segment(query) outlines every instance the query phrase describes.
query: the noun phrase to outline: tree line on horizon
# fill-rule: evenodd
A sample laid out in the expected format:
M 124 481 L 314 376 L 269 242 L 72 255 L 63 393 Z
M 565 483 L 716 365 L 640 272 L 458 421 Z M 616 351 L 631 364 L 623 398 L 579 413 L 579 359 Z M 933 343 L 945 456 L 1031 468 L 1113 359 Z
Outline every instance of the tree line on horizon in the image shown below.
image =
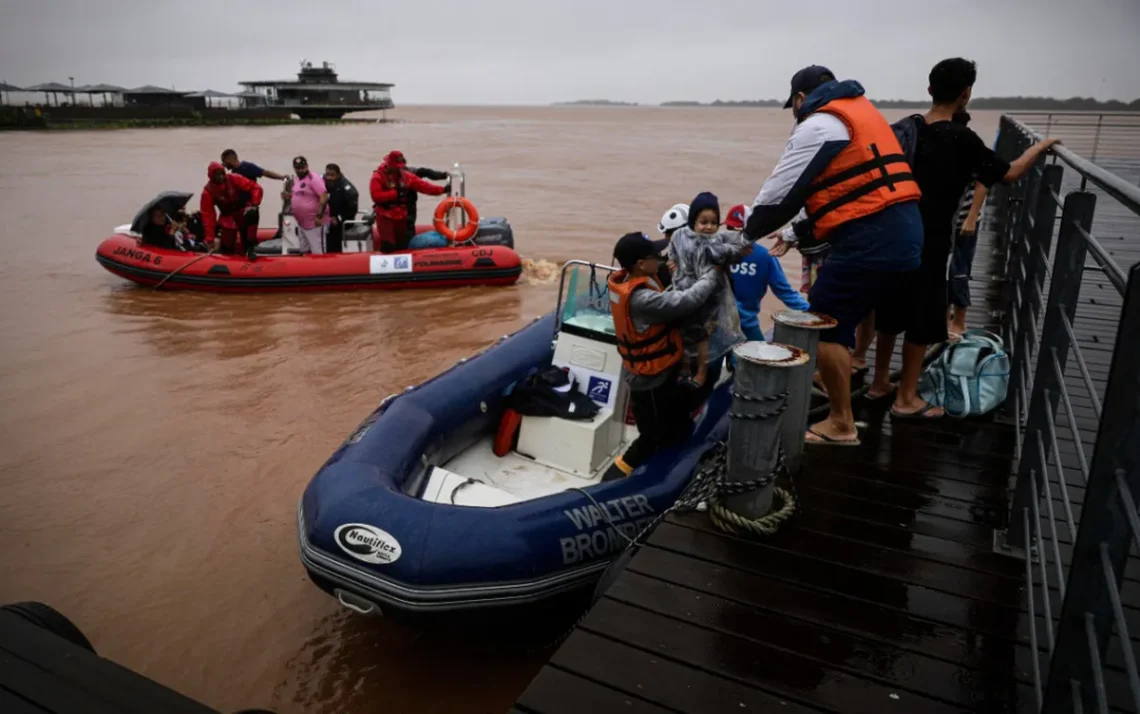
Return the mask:
M 1026 111 L 1140 111 L 1140 98 L 1127 102 L 1116 100 L 1101 101 L 1090 97 L 1073 97 L 1065 99 L 1046 97 L 1006 96 L 1008 97 L 984 97 L 971 99 L 970 107 L 976 109 L 992 109 Z M 703 103 L 695 101 L 676 101 L 664 102 L 659 106 L 703 106 L 726 107 L 769 107 L 782 108 L 786 100 L 755 100 L 727 101 L 718 99 L 710 103 Z M 873 100 L 874 105 L 882 108 L 893 109 L 925 108 L 930 106 L 929 100 Z

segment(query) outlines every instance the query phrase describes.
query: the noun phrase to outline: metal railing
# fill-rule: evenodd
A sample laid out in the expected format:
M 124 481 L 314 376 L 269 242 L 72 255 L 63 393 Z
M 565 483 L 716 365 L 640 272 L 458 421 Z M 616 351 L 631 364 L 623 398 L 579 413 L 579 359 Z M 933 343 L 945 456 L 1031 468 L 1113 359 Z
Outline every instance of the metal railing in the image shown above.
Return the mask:
M 1069 150 L 1092 161 L 1117 158 L 1133 159 L 1140 158 L 1140 113 L 1136 112 L 1014 112 L 1012 118 L 1022 124 L 1031 127 L 1044 137 L 1060 137 Z
M 1006 543 L 1024 553 L 1036 704 L 1039 712 L 1107 712 L 1106 653 L 1115 630 L 1131 697 L 1116 693 L 1140 713 L 1140 679 L 1120 592 L 1132 545 L 1140 542 L 1140 524 L 1136 496 L 1140 495 L 1140 263 L 1125 272 L 1093 232 L 1099 192 L 1118 219 L 1140 217 L 1140 189 L 1058 145 L 1051 161 L 1044 156 L 1017 184 L 996 189 L 992 198 L 1009 293 L 1003 333 L 1011 355 L 1011 409 L 1017 428 L 1017 466 Z M 1097 341 L 1096 329 L 1077 321 L 1085 273 L 1103 272 L 1112 293 L 1122 299 L 1105 387 L 1098 391 L 1085 349 Z M 1042 137 L 1015 118 L 1003 116 L 996 151 L 1010 161 Z M 1090 457 L 1082 443 L 1081 420 L 1097 433 Z M 1080 187 L 1061 196 L 1066 171 L 1075 172 Z M 1040 667 L 1038 614 L 1042 617 L 1047 667 Z M 1140 251 L 1140 222 L 1129 235 L 1132 250 Z M 1112 666 L 1114 681 L 1119 681 L 1120 665 Z M 1053 592 L 1060 596 L 1059 608 L 1054 612 Z M 1072 441 L 1057 437 L 1067 427 Z M 1074 410 L 1075 400 L 1082 408 L 1081 417 Z M 1065 535 L 1072 548 L 1061 545 Z

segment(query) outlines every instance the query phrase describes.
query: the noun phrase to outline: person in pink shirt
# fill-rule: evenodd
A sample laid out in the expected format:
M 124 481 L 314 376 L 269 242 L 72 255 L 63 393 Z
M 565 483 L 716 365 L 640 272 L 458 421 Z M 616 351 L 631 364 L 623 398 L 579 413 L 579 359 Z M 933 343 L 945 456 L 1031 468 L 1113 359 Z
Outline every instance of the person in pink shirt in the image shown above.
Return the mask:
M 293 159 L 293 167 L 296 173 L 292 186 L 291 196 L 283 195 L 283 199 L 290 201 L 292 214 L 297 222 L 300 236 L 300 248 L 302 253 L 321 254 L 326 253 L 326 222 L 328 218 L 326 210 L 329 194 L 321 175 L 310 171 L 305 157 L 299 156 Z

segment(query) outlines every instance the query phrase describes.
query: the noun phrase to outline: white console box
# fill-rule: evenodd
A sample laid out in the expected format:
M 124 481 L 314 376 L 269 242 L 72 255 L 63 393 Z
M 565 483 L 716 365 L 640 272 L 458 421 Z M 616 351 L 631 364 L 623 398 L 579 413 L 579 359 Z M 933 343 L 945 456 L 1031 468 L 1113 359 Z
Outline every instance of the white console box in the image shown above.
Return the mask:
M 542 463 L 588 479 L 621 449 L 625 432 L 624 423 L 628 400 L 628 389 L 621 375 L 621 360 L 615 345 L 562 331 L 558 335 L 552 364 L 568 369 L 576 380 L 579 390 L 601 406 L 603 410 L 590 421 L 524 416 L 521 423 L 517 451 Z
M 523 456 L 527 456 L 542 464 L 588 479 L 610 459 L 621 446 L 621 429 L 613 430 L 614 421 L 610 410 L 604 408 L 591 420 L 570 420 L 551 417 L 526 416 L 522 419 L 516 451 Z

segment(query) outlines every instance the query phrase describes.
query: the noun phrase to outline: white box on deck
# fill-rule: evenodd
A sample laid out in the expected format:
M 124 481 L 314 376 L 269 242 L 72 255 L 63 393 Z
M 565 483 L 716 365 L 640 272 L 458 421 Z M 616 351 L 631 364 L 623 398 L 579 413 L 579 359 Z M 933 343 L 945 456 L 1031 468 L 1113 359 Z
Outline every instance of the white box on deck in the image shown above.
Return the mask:
M 621 445 L 622 425 L 614 423 L 611 410 L 603 409 L 591 420 L 570 420 L 552 417 L 524 416 L 521 423 L 516 451 L 541 463 L 588 479 L 610 459 Z
M 521 423 L 517 451 L 542 463 L 589 478 L 621 449 L 624 432 L 624 421 L 628 400 L 628 389 L 621 377 L 621 360 L 615 345 L 562 331 L 558 335 L 552 362 L 555 366 L 567 368 L 576 380 L 579 390 L 601 406 L 603 410 L 590 421 L 567 420 L 549 417 L 524 416 Z

